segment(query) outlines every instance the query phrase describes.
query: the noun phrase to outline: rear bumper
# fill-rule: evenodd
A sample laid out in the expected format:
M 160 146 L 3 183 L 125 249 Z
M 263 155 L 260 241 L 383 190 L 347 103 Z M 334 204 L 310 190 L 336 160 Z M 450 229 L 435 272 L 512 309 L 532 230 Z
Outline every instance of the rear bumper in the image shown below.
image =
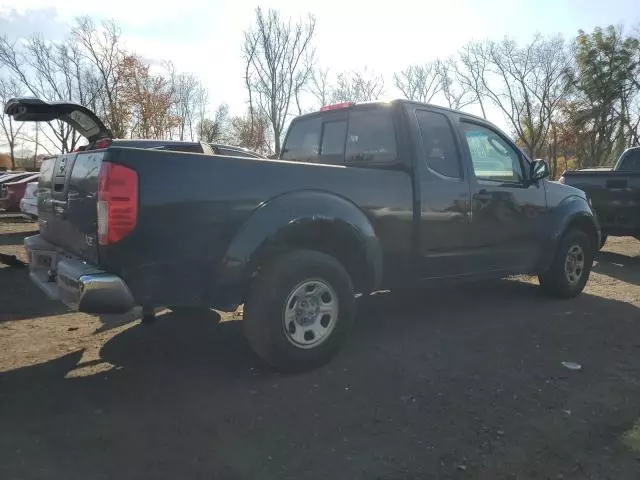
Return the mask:
M 31 280 L 51 298 L 61 301 L 73 310 L 95 314 L 109 314 L 126 313 L 137 305 L 128 287 L 122 279 L 83 262 L 79 259 L 69 255 L 45 240 L 39 234 L 25 239 L 24 244 L 27 251 L 29 262 L 29 272 Z

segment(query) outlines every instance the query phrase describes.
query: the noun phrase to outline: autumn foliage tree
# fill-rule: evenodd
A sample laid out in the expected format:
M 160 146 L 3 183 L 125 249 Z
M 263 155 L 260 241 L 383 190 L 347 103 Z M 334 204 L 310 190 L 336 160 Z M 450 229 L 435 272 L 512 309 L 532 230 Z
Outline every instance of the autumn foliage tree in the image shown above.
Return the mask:
M 130 131 L 132 136 L 142 138 L 167 138 L 171 136 L 171 131 L 179 125 L 179 120 L 172 112 L 172 107 L 175 101 L 173 87 L 168 78 L 160 74 L 152 74 L 149 65 L 136 56 L 132 55 L 125 57 L 121 66 L 122 70 L 121 74 L 123 90 L 123 98 L 129 115 Z
M 52 42 L 39 35 L 19 40 L 0 35 L 0 67 L 4 84 L 14 86 L 13 90 L 49 101 L 71 101 L 87 106 L 101 118 L 117 139 L 129 137 L 195 139 L 197 118 L 205 109 L 201 104 L 206 101 L 206 90 L 195 76 L 176 72 L 171 64 L 156 68 L 136 54 L 127 50 L 122 43 L 120 29 L 114 21 L 96 22 L 88 17 L 79 17 L 72 27 L 67 38 L 61 42 Z M 46 151 L 57 150 L 63 153 L 71 151 L 83 141 L 71 126 L 61 121 L 52 121 L 39 137 L 26 135 L 24 128 L 20 138 L 24 141 L 41 145 Z M 16 135 L 11 135 L 11 149 L 17 140 Z M 9 130 L 22 127 L 12 124 Z
M 236 116 L 231 118 L 229 128 L 229 138 L 235 144 L 254 151 L 268 155 L 272 153 L 270 133 L 271 131 L 271 124 L 269 120 L 266 116 L 255 113 L 252 116 L 251 112 L 247 112 L 244 116 Z

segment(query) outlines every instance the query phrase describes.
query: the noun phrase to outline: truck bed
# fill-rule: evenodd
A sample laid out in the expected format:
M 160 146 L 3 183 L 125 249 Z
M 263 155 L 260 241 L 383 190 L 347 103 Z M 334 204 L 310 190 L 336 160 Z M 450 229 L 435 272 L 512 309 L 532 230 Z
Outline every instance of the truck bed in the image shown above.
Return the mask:
M 582 190 L 586 192 L 592 203 L 593 207 L 597 214 L 603 231 L 610 235 L 635 235 L 640 234 L 640 172 L 636 171 L 594 170 L 582 170 L 578 171 L 568 171 L 563 174 L 564 183 Z
M 210 295 L 216 283 L 216 272 L 230 244 L 250 216 L 268 202 L 284 194 L 291 196 L 300 191 L 299 204 L 308 200 L 310 195 L 324 195 L 357 205 L 377 228 L 381 242 L 392 246 L 399 257 L 410 257 L 413 230 L 411 178 L 406 172 L 224 156 L 207 156 L 200 154 L 117 147 L 66 155 L 64 172 L 60 172 L 63 155 L 42 172 L 39 190 L 41 233 L 43 238 L 83 261 L 124 279 L 131 288 L 136 298 L 168 304 L 190 304 Z M 137 225 L 131 233 L 114 245 L 99 245 L 96 239 L 96 201 L 97 177 L 102 161 L 125 166 L 136 171 L 139 179 Z

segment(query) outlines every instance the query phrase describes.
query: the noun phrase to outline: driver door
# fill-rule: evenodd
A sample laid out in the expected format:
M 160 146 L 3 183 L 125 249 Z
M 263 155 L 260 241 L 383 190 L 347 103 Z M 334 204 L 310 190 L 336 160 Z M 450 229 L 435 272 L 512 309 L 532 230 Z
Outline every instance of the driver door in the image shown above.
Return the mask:
M 471 227 L 476 250 L 481 253 L 482 267 L 485 271 L 506 271 L 517 272 L 531 270 L 537 261 L 541 248 L 540 235 L 543 215 L 546 209 L 546 197 L 544 182 L 530 182 L 530 163 L 515 145 L 502 134 L 488 124 L 463 121 L 461 123 L 464 144 L 471 168 Z

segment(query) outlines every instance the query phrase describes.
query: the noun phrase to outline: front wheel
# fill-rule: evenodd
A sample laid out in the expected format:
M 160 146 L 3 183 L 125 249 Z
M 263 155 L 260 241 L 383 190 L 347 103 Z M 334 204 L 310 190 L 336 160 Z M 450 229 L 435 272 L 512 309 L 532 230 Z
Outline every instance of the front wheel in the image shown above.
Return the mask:
M 252 285 L 245 307 L 244 324 L 245 334 L 254 351 L 263 359 L 277 369 L 286 372 L 305 371 L 327 363 L 340 347 L 353 321 L 354 313 L 354 290 L 350 277 L 342 265 L 334 258 L 319 252 L 300 250 L 279 256 L 266 264 Z
M 554 296 L 562 298 L 571 298 L 577 296 L 584 288 L 589 277 L 593 261 L 594 249 L 589 237 L 583 230 L 572 229 L 565 233 L 561 240 L 551 265 L 547 271 L 539 275 L 540 286 Z

